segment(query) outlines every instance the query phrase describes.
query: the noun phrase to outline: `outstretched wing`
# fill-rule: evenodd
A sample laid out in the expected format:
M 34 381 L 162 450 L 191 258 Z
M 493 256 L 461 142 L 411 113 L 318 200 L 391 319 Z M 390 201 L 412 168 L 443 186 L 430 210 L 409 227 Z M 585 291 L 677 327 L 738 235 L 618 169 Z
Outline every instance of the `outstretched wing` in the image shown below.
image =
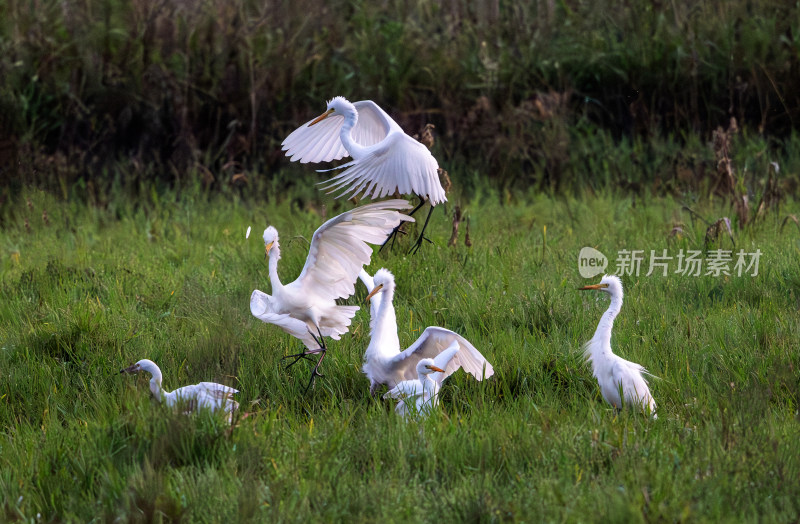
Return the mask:
M 354 284 L 362 267 L 370 262 L 372 249 L 368 244 L 381 244 L 402 221 L 415 221 L 410 217 L 402 214 L 397 210 L 405 210 L 411 207 L 407 200 L 395 199 L 362 206 L 330 219 L 317 229 L 313 236 L 307 260 L 299 278 L 290 285 L 301 288 L 306 293 L 325 299 L 347 298 L 355 292 Z
M 312 120 L 304 124 L 291 133 L 282 143 L 282 148 L 291 161 L 298 161 L 302 163 L 313 163 L 337 160 L 350 155 L 340 140 L 340 132 L 345 118 L 340 115 L 333 115 L 309 127 Z M 352 137 L 359 144 L 363 146 L 370 146 L 378 143 L 386 137 L 394 122 L 385 112 L 372 101 L 360 101 L 353 104 L 358 112 L 358 120 L 352 131 Z
M 426 147 L 406 134 L 399 127 L 391 130 L 384 140 L 361 153 L 350 162 L 336 168 L 345 170 L 323 183 L 329 192 L 342 191 L 337 198 L 347 194 L 349 198 L 360 194 L 373 198 L 381 198 L 393 194 L 397 191 L 402 194 L 413 194 L 428 198 L 433 206 L 447 200 L 438 175 L 438 163 Z
M 309 331 L 306 323 L 300 320 L 294 318 L 287 314 L 280 314 L 275 312 L 272 303 L 272 297 L 269 295 L 258 290 L 254 290 L 251 296 L 250 303 L 250 307 L 252 315 L 266 323 L 277 325 L 286 332 L 298 339 L 309 349 L 317 349 L 319 345 Z
M 401 370 L 404 377 L 408 378 L 415 376 L 417 363 L 424 358 L 433 358 L 437 366 L 445 369 L 445 373 L 438 373 L 431 375 L 438 384 L 459 368 L 470 374 L 479 381 L 490 377 L 494 374 L 493 367 L 485 358 L 467 339 L 456 333 L 441 327 L 432 326 L 427 328 L 414 344 L 392 359 L 391 366 L 396 370 Z M 449 351 L 454 353 L 448 362 Z M 448 353 L 441 355 L 446 349 Z

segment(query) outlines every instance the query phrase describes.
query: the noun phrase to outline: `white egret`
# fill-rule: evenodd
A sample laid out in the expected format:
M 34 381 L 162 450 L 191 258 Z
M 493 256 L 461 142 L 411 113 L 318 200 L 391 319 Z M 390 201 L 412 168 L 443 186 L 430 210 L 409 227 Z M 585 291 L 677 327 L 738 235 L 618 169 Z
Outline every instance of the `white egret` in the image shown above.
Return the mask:
M 415 195 L 420 198 L 420 203 L 409 215 L 413 215 L 427 200 L 431 206 L 420 236 L 412 249 L 416 252 L 425 239 L 423 235 L 434 206 L 447 200 L 438 175 L 438 163 L 428 149 L 421 143 L 407 135 L 397 123 L 375 103 L 369 100 L 352 103 L 338 95 L 327 103 L 327 110 L 321 115 L 298 128 L 283 141 L 282 146 L 290 160 L 302 163 L 328 162 L 350 156 L 353 160 L 333 169 L 344 169 L 341 173 L 325 182 L 331 193 L 343 189 L 337 198 L 347 194 L 348 198 L 358 195 L 380 198 L 397 193 L 405 195 Z
M 382 243 L 391 231 L 403 221 L 415 220 L 398 212 L 412 207 L 407 201 L 395 199 L 362 206 L 332 218 L 319 227 L 313 235 L 308 256 L 302 271 L 296 280 L 285 285 L 281 283 L 277 270 L 280 253 L 277 230 L 271 226 L 264 231 L 265 252 L 269 260 L 269 275 L 272 287 L 272 296 L 254 289 L 250 301 L 251 314 L 265 322 L 277 325 L 304 343 L 306 351 L 289 357 L 296 357 L 295 362 L 312 354 L 322 353 L 313 369 L 309 387 L 313 383 L 326 351 L 323 336 L 337 340 L 346 332 L 359 306 L 338 305 L 335 299 L 348 297 L 355 292 L 354 284 L 362 267 L 370 261 L 372 249 L 369 245 Z
M 383 395 L 384 399 L 395 399 L 399 401 L 395 409 L 397 414 L 405 417 L 409 414 L 427 416 L 438 404 L 438 393 L 441 381 L 434 380 L 431 375 L 441 375 L 446 372 L 436 364 L 433 358 L 423 358 L 416 364 L 417 379 L 399 382 L 396 386 Z M 447 354 L 451 357 L 459 350 L 455 343 Z
M 232 397 L 239 391 L 228 386 L 211 382 L 202 382 L 198 384 L 185 386 L 170 392 L 164 390 L 162 384 L 162 373 L 159 367 L 152 361 L 148 359 L 142 359 L 127 368 L 121 370 L 120 373 L 134 374 L 144 371 L 151 374 L 150 389 L 155 398 L 160 402 L 164 402 L 167 406 L 181 409 L 188 414 L 206 408 L 212 411 L 222 410 L 228 414 L 227 421 L 231 422 L 233 412 L 238 409 L 239 405 Z
M 439 384 L 457 369 L 462 368 L 478 380 L 490 377 L 494 374 L 493 367 L 469 341 L 455 332 L 439 327 L 428 327 L 412 346 L 401 352 L 393 300 L 395 285 L 394 275 L 386 269 L 381 269 L 376 272 L 373 282 L 375 286 L 370 288 L 368 280 L 362 279 L 369 290 L 367 300 L 381 299 L 379 307 L 372 311 L 371 330 L 371 339 L 365 353 L 362 370 L 370 380 L 370 392 L 374 395 L 382 383 L 390 389 L 394 388 L 398 382 L 415 378 L 415 367 L 420 360 L 426 358 L 435 358 L 438 365 L 446 371 L 436 378 Z M 458 352 L 452 357 L 440 362 L 437 356 L 454 346 Z
M 615 408 L 620 409 L 626 404 L 637 406 L 656 417 L 656 405 L 643 374 L 649 374 L 644 367 L 615 355 L 612 350 L 610 341 L 614 320 L 620 311 L 623 301 L 623 287 L 620 279 L 613 275 L 605 275 L 598 284 L 581 287 L 579 290 L 598 290 L 609 293 L 611 300 L 608 310 L 603 314 L 593 337 L 584 347 L 584 356 L 592 365 L 593 374 L 597 378 L 603 398 Z

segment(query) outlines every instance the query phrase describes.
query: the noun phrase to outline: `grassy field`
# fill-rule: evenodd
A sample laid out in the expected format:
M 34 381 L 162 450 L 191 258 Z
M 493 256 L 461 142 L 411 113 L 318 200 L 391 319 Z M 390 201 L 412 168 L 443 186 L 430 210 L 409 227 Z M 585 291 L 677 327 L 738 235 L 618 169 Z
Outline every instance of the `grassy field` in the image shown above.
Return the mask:
M 280 230 L 283 252 L 279 270 L 285 282 L 299 274 L 313 229 L 344 208 L 268 202 L 258 204 L 229 196 L 183 195 L 180 201 L 154 193 L 134 203 L 119 199 L 100 209 L 28 191 L 17 204 L 5 207 L 0 238 L 0 428 L 0 520 L 7 521 L 282 521 L 314 522 L 353 521 L 797 521 L 800 516 L 800 463 L 798 413 L 800 316 L 800 235 L 793 222 L 781 223 L 799 208 L 794 202 L 735 232 L 735 246 L 723 235 L 707 247 L 762 252 L 758 275 L 692 276 L 660 274 L 623 275 L 627 296 L 614 330 L 614 350 L 660 377 L 650 383 L 660 411 L 656 421 L 628 411 L 615 414 L 604 402 L 580 351 L 607 306 L 607 298 L 575 290 L 589 281 L 577 274 L 579 249 L 590 245 L 609 255 L 611 272 L 619 250 L 704 250 L 707 225 L 675 200 L 620 197 L 608 193 L 553 199 L 538 196 L 507 198 L 481 191 L 460 206 L 469 217 L 471 248 L 464 244 L 465 223 L 457 247 L 447 247 L 451 223 L 438 208 L 432 221 L 434 245 L 409 258 L 399 251 L 374 255 L 370 271 L 386 266 L 398 277 L 396 305 L 402 343 L 408 346 L 427 325 L 441 325 L 465 335 L 493 364 L 497 375 L 480 384 L 460 371 L 445 382 L 439 411 L 421 423 L 400 421 L 386 401 L 371 398 L 359 365 L 368 341 L 368 307 L 356 315 L 350 334 L 329 344 L 331 351 L 315 389 L 302 396 L 309 371 L 300 365 L 286 371 L 279 359 L 299 348 L 285 333 L 250 316 L 248 298 L 252 288 L 269 289 L 260 233 L 269 222 Z M 238 387 L 243 408 L 253 414 L 230 429 L 210 414 L 191 417 L 173 414 L 150 400 L 145 377 L 119 376 L 119 370 L 142 357 L 160 364 L 167 389 L 208 379 Z M 706 199 L 690 205 L 710 222 L 734 211 Z M 362 304 L 365 293 L 361 285 L 349 303 Z M 668 236 L 677 224 L 685 235 Z

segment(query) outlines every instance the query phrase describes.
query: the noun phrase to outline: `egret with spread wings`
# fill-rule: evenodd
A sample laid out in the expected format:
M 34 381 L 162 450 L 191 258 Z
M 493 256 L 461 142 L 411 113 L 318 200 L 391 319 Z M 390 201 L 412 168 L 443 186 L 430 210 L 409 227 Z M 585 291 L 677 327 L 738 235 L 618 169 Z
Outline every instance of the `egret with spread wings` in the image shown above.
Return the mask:
M 640 365 L 613 354 L 610 341 L 614 320 L 620 311 L 623 301 L 623 286 L 618 276 L 607 275 L 602 278 L 600 283 L 579 288 L 579 290 L 598 290 L 608 293 L 611 298 L 609 307 L 601 318 L 593 338 L 584 345 L 584 356 L 591 363 L 594 376 L 597 378 L 603 398 L 615 408 L 620 409 L 626 404 L 631 405 L 650 413 L 656 419 L 656 405 L 643 374 L 649 373 Z
M 326 112 L 295 130 L 283 141 L 282 146 L 290 160 L 305 163 L 328 162 L 350 156 L 353 160 L 335 168 L 344 170 L 326 182 L 331 192 L 343 190 L 337 197 L 368 196 L 373 199 L 395 194 L 416 195 L 422 201 L 409 215 L 413 215 L 427 200 L 432 205 L 420 235 L 412 248 L 416 253 L 424 239 L 424 233 L 434 206 L 447 200 L 438 175 L 438 163 L 426 147 L 406 134 L 398 124 L 374 102 L 368 100 L 352 103 L 339 95 L 328 102 Z
M 382 383 L 391 389 L 404 380 L 413 380 L 416 376 L 416 367 L 419 361 L 425 358 L 433 358 L 438 366 L 443 368 L 444 372 L 437 375 L 435 379 L 438 384 L 458 369 L 462 368 L 478 380 L 490 377 L 494 374 L 493 367 L 469 341 L 455 332 L 439 327 L 428 327 L 412 346 L 401 352 L 393 300 L 395 288 L 395 278 L 387 269 L 379 269 L 373 279 L 374 287 L 370 288 L 368 281 L 364 281 L 369 290 L 367 300 L 380 298 L 380 304 L 371 323 L 371 339 L 366 351 L 362 370 L 370 380 L 370 392 L 374 395 Z M 446 349 L 455 348 L 456 354 L 447 356 Z
M 323 338 L 327 336 L 337 340 L 346 332 L 359 306 L 338 305 L 335 299 L 348 297 L 355 292 L 354 284 L 362 267 L 370 261 L 372 250 L 369 244 L 380 244 L 402 221 L 414 221 L 399 211 L 411 208 L 407 201 L 394 199 L 362 206 L 332 218 L 319 227 L 313 235 L 308 256 L 302 271 L 296 280 L 285 285 L 281 283 L 277 270 L 280 253 L 277 230 L 271 226 L 264 231 L 265 250 L 269 261 L 269 275 L 272 287 L 272 296 L 254 289 L 250 301 L 251 314 L 267 323 L 275 324 L 304 343 L 306 351 L 289 357 L 296 357 L 295 361 L 313 354 L 321 354 L 313 369 L 309 387 L 319 373 L 319 367 L 325 355 L 326 348 Z
M 211 382 L 202 382 L 198 384 L 185 386 L 168 393 L 162 388 L 162 373 L 159 367 L 152 361 L 148 359 L 142 359 L 127 368 L 121 370 L 120 373 L 134 374 L 144 371 L 151 374 L 150 389 L 156 399 L 170 407 L 176 407 L 188 414 L 204 408 L 214 411 L 221 410 L 228 413 L 228 422 L 231 422 L 233 412 L 237 410 L 240 405 L 232 398 L 238 391 L 228 386 Z

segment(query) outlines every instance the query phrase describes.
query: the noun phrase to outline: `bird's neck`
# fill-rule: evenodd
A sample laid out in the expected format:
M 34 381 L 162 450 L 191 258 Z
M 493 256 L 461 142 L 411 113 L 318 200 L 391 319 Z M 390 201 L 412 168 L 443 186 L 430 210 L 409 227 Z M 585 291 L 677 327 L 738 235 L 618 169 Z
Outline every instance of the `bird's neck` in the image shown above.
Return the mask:
M 280 248 L 276 240 L 269 252 L 269 275 L 272 287 L 272 291 L 274 295 L 276 289 L 282 289 L 283 286 L 279 278 L 277 269 L 278 267 L 278 262 L 281 256 Z
M 358 113 L 354 106 L 343 109 L 344 122 L 340 130 L 340 139 L 351 157 L 357 158 L 363 147 L 352 139 L 352 131 L 358 121 Z
M 390 286 L 382 292 L 381 303 L 377 313 L 377 318 L 371 335 L 371 339 L 377 341 L 381 341 L 381 345 L 375 344 L 371 351 L 389 353 L 390 356 L 399 352 L 400 347 L 395 310 L 393 306 L 393 300 L 394 288 Z
M 594 338 L 602 343 L 595 345 L 596 348 L 610 348 L 611 333 L 613 328 L 615 318 L 620 312 L 622 304 L 622 297 L 612 296 L 610 305 L 601 318 L 595 333 Z
M 160 402 L 162 401 L 162 375 L 159 369 L 157 367 L 155 370 L 151 371 L 152 375 L 150 382 L 150 390 L 156 399 Z

